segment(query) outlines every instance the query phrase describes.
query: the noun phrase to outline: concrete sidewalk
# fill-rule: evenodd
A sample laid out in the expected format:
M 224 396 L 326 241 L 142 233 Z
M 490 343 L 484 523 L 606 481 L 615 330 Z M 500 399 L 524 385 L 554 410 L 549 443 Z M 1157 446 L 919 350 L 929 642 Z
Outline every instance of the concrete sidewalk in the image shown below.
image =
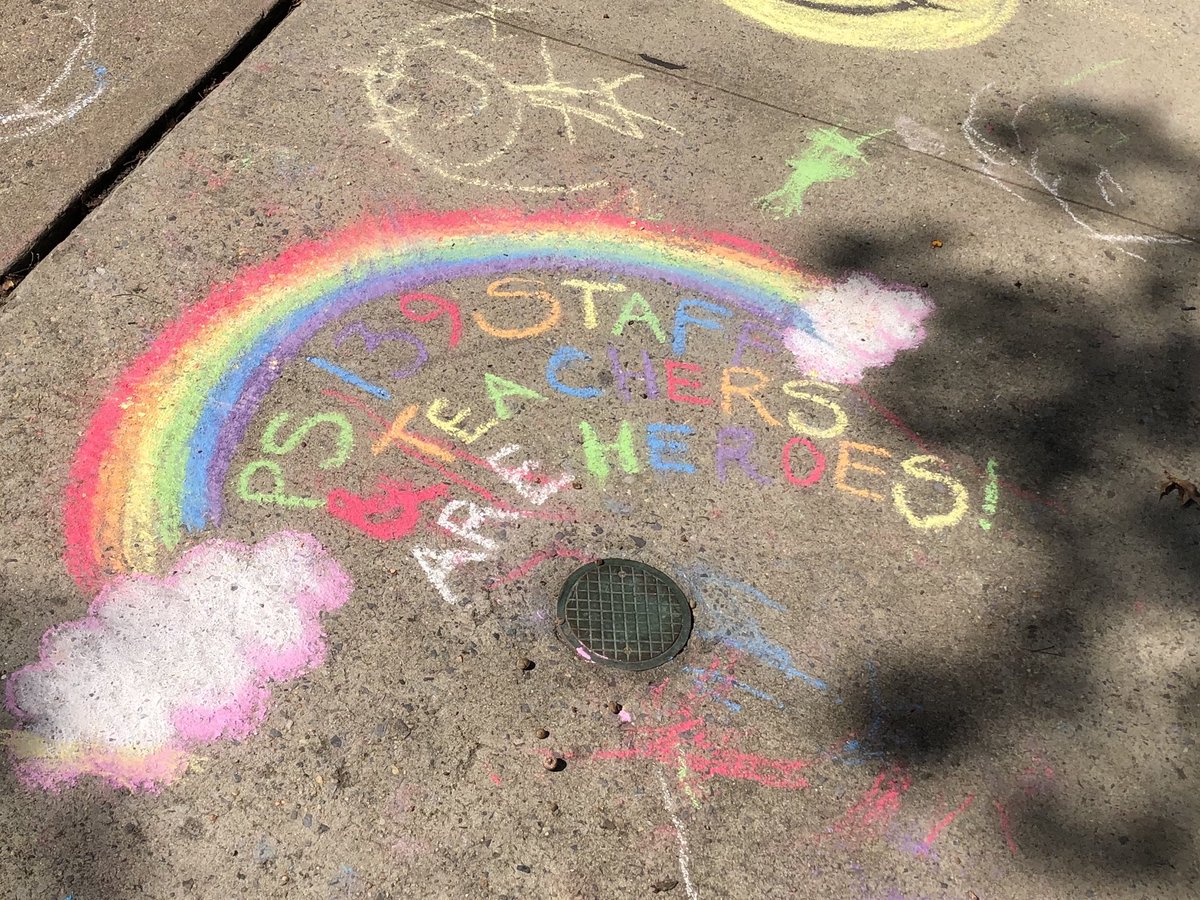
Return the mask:
M 107 3 L 101 9 L 84 3 L 28 3 L 10 0 L 0 6 L 5 29 L 4 55 L 0 60 L 0 196 L 0 272 L 17 265 L 41 235 L 72 202 L 186 92 L 194 86 L 269 9 L 268 1 L 238 2 L 211 0 L 199 3 L 161 2 L 152 6 L 129 2 Z
M 297 9 L 26 278 L 0 308 L 5 399 L 1 669 L 9 674 L 1 894 L 16 897 L 737 897 L 902 898 L 1193 897 L 1196 891 L 1197 582 L 1195 476 L 1197 263 L 1196 14 L 1182 5 L 1082 3 L 850 4 L 715 2 L 701 7 L 540 5 L 522 10 L 310 0 Z M 676 578 L 692 603 L 696 626 L 681 656 L 636 674 L 603 667 L 556 636 L 559 586 L 584 561 L 638 559 Z

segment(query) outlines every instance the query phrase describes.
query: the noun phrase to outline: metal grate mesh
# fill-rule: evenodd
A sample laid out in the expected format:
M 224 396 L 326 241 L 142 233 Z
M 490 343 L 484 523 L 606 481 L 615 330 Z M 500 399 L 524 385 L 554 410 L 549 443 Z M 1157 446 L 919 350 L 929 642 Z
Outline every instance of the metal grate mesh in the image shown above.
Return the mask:
M 686 643 L 692 626 L 692 612 L 684 593 L 669 577 L 653 568 L 631 560 L 610 559 L 584 565 L 569 577 L 559 598 L 558 618 L 565 637 L 597 664 L 640 671 L 660 665 L 677 655 Z

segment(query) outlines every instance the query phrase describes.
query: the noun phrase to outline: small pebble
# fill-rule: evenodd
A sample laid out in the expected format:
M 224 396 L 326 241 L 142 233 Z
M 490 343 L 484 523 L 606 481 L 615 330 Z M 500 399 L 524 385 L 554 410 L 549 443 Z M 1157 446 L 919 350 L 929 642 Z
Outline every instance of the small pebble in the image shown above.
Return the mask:
M 525 657 L 522 657 L 517 660 L 517 667 L 522 671 L 529 671 L 533 669 L 535 665 L 533 661 Z
M 623 708 L 621 704 L 617 702 L 613 701 L 609 702 L 607 707 L 609 712 L 614 715 L 619 714 Z
M 540 728 L 536 730 L 535 735 L 537 739 L 543 740 L 549 737 L 549 731 L 544 728 Z
M 565 764 L 562 759 L 552 754 L 547 754 L 543 759 L 543 766 L 548 771 L 558 771 L 563 768 Z
M 531 873 L 531 867 L 521 864 L 515 865 L 516 871 L 527 874 Z

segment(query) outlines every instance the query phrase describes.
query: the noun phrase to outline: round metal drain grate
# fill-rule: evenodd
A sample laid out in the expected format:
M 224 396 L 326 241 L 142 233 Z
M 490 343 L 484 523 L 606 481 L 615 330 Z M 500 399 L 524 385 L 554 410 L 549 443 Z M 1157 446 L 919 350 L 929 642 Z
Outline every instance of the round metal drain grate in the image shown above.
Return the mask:
M 563 636 L 581 655 L 602 666 L 639 671 L 662 665 L 677 655 L 687 643 L 693 624 L 692 610 L 681 588 L 664 573 L 642 563 L 623 559 L 606 559 L 588 564 L 576 570 L 567 580 L 559 596 L 558 619 Z

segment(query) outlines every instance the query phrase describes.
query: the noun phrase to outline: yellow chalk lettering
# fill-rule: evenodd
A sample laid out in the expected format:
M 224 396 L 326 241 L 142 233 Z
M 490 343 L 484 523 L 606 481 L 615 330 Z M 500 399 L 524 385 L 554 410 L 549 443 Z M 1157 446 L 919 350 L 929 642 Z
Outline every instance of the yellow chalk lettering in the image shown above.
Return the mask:
M 954 500 L 954 506 L 946 513 L 921 516 L 917 515 L 908 502 L 907 490 L 903 482 L 897 482 L 893 487 L 893 501 L 896 508 L 906 519 L 913 528 L 924 530 L 940 529 L 955 525 L 962 519 L 969 507 L 969 495 L 966 487 L 953 477 L 943 472 L 931 471 L 922 467 L 929 464 L 940 465 L 943 461 L 932 455 L 918 455 L 905 460 L 900 464 L 904 472 L 913 478 L 923 481 L 939 483 L 946 486 L 950 491 Z
M 474 429 L 469 431 L 461 426 L 464 420 L 470 417 L 472 411 L 467 407 L 460 408 L 453 416 L 446 418 L 441 414 L 446 405 L 446 400 L 438 399 L 431 402 L 426 411 L 426 419 L 437 428 L 466 444 L 470 444 L 477 440 L 499 423 L 499 419 L 490 419 Z
M 830 410 L 834 417 L 834 422 L 826 427 L 817 427 L 806 422 L 793 410 L 788 411 L 787 417 L 790 427 L 798 434 L 819 438 L 831 438 L 842 434 L 848 426 L 848 416 L 839 404 L 828 398 L 800 389 L 812 385 L 821 389 L 836 392 L 839 388 L 819 381 L 803 380 L 786 382 L 782 387 L 783 392 L 789 397 L 810 402 Z

